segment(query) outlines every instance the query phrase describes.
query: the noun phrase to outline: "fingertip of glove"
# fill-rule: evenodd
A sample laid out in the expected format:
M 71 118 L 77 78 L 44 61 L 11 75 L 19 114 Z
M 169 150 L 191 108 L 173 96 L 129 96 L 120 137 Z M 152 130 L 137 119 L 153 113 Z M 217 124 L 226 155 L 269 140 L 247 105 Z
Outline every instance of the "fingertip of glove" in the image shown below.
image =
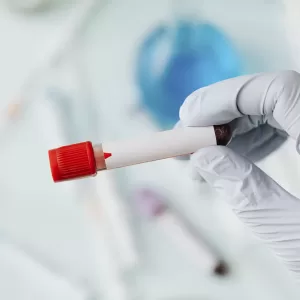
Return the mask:
M 178 121 L 173 127 L 173 129 L 183 128 L 184 126 L 181 121 Z
M 193 120 L 198 111 L 197 107 L 194 107 L 197 105 L 198 101 L 196 101 L 199 96 L 199 90 L 196 90 L 196 91 L 189 95 L 185 100 L 180 108 L 179 113 L 180 123 L 186 126 L 192 126 L 193 124 Z

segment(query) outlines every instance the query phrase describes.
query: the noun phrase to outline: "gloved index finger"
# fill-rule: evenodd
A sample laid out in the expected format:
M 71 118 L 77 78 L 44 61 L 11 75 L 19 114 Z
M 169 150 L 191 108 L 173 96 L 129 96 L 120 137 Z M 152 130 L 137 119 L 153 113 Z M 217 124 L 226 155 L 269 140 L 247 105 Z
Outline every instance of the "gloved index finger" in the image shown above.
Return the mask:
M 300 74 L 293 71 L 285 71 L 273 73 L 262 73 L 242 76 L 222 81 L 200 89 L 192 93 L 184 102 L 180 110 L 180 119 L 182 124 L 186 126 L 206 126 L 223 124 L 228 123 L 238 118 L 252 116 L 256 121 L 253 128 L 262 123 L 268 123 L 268 118 L 278 123 L 280 128 L 282 128 L 293 137 L 297 138 L 300 128 L 300 120 L 296 119 L 300 112 Z

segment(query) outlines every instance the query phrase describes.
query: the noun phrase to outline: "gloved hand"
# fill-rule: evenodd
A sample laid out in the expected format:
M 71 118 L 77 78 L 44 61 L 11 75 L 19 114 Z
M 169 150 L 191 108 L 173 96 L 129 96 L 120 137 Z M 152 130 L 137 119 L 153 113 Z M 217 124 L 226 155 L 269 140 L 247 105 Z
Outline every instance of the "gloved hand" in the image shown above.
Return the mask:
M 267 145 L 271 145 L 273 150 L 279 143 L 272 143 L 287 135 L 299 141 L 300 125 L 300 74 L 293 71 L 284 71 L 286 72 L 258 74 L 234 78 L 197 90 L 186 99 L 180 110 L 180 122 L 177 126 L 206 126 L 230 123 L 233 131 L 233 139 L 228 147 L 216 146 L 201 149 L 191 156 L 191 163 L 194 169 L 214 188 L 223 194 L 239 218 L 258 236 L 271 247 L 298 279 L 300 279 L 300 200 L 290 194 L 250 161 L 249 158 L 260 158 L 271 151 L 270 147 L 263 155 L 256 156 Z

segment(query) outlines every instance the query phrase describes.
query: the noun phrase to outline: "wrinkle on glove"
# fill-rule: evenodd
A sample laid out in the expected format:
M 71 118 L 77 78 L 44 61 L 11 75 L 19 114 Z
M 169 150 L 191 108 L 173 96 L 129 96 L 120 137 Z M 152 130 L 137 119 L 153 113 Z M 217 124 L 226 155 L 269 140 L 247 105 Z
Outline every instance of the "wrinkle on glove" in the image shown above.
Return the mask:
M 266 243 L 294 274 L 300 280 L 300 200 L 293 196 L 276 183 L 275 181 L 247 159 L 237 154 L 227 147 L 217 146 L 212 146 L 200 150 L 191 156 L 191 160 L 192 168 L 210 185 L 223 195 L 241 221 L 245 223 L 264 243 Z

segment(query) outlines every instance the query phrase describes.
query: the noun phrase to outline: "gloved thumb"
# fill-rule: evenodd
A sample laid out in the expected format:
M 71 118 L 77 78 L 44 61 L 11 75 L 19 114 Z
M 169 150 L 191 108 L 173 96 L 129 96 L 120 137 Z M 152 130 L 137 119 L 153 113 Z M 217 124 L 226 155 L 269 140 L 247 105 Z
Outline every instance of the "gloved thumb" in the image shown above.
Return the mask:
M 215 146 L 201 149 L 191 156 L 191 162 L 192 166 L 205 180 L 210 185 L 223 195 L 239 218 L 264 242 L 270 246 L 273 250 L 284 262 L 291 271 L 300 279 L 300 201 L 285 190 L 259 168 L 245 158 L 237 154 L 227 147 Z

